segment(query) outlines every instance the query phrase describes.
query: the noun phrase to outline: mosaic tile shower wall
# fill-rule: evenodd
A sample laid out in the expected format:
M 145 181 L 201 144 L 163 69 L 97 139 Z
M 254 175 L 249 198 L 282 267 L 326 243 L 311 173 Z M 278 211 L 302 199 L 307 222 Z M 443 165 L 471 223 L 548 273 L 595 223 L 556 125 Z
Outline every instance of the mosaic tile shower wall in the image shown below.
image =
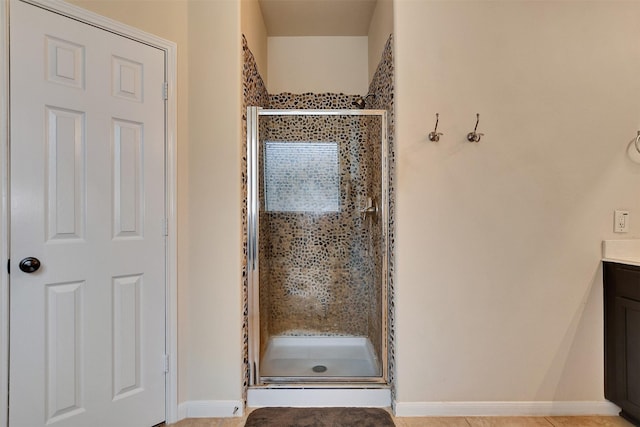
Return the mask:
M 241 112 L 243 127 L 241 178 L 243 199 L 241 207 L 243 232 L 242 237 L 243 258 L 242 263 L 242 292 L 243 300 L 242 304 L 243 320 L 242 328 L 243 356 L 243 400 L 246 401 L 247 390 L 249 383 L 248 338 L 249 320 L 248 293 L 247 248 L 247 167 L 246 147 L 247 135 L 247 123 L 246 116 L 247 106 L 257 106 L 266 107 L 268 103 L 268 94 L 264 83 L 259 73 L 255 59 L 248 46 L 244 34 L 242 38 L 243 60 L 243 99 Z
M 319 117 L 308 117 L 299 123 L 281 116 L 262 119 L 260 133 L 273 141 L 297 143 L 301 141 L 338 142 L 340 208 L 339 212 L 265 211 L 265 194 L 261 193 L 260 225 L 260 283 L 261 336 L 263 346 L 270 335 L 353 335 L 369 337 L 378 355 L 382 346 L 382 323 L 380 318 L 382 289 L 373 283 L 380 283 L 383 272 L 380 263 L 374 263 L 384 249 L 381 244 L 381 228 L 360 216 L 359 210 L 367 206 L 368 197 L 375 197 L 379 205 L 382 198 L 380 186 L 380 162 L 379 119 L 363 117 L 334 117 L 330 123 Z M 388 347 L 390 383 L 395 377 L 393 290 L 393 255 L 394 209 L 393 188 L 394 168 L 393 59 L 392 50 L 393 40 L 390 36 L 369 91 L 377 96 L 368 99 L 367 108 L 388 110 L 388 125 L 390 171 L 389 230 L 390 236 L 389 265 Z M 244 132 L 243 144 L 246 144 L 246 106 L 251 105 L 277 109 L 351 109 L 357 95 L 331 94 L 268 94 L 257 69 L 255 61 L 243 36 L 244 66 L 243 70 L 244 96 L 243 104 Z M 244 313 L 243 334 L 245 365 L 245 394 L 248 383 L 248 290 L 246 263 L 246 156 L 243 160 L 243 244 L 244 252 L 243 275 L 243 305 Z M 264 189 L 264 169 L 260 173 L 260 188 Z M 340 129 L 335 136 L 331 134 L 336 128 Z
M 388 381 L 391 386 L 392 396 L 392 402 L 395 402 L 395 380 L 396 376 L 395 341 L 395 224 L 395 179 L 396 175 L 395 144 L 394 72 L 393 49 L 394 35 L 390 35 L 387 41 L 379 64 L 369 87 L 369 92 L 376 95 L 371 104 L 370 108 L 383 109 L 388 112 L 389 186 L 389 226 L 388 275 L 389 279 L 388 288 L 387 332 L 388 354 Z

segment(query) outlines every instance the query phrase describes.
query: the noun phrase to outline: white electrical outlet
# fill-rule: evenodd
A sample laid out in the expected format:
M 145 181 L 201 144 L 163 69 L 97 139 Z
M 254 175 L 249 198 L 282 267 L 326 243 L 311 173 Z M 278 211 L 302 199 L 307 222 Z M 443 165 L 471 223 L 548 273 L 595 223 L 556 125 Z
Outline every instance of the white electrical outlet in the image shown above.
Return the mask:
M 628 232 L 629 224 L 629 212 L 621 210 L 614 210 L 614 232 L 619 233 L 624 233 Z

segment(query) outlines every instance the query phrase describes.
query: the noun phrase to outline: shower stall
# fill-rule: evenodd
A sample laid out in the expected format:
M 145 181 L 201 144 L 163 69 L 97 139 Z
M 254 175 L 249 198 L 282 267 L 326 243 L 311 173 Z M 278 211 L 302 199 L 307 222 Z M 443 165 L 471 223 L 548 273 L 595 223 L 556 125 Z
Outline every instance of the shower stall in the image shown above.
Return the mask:
M 247 238 L 249 297 L 249 386 L 332 386 L 360 384 L 367 387 L 385 386 L 387 382 L 388 181 L 387 112 L 383 110 L 281 110 L 247 107 Z

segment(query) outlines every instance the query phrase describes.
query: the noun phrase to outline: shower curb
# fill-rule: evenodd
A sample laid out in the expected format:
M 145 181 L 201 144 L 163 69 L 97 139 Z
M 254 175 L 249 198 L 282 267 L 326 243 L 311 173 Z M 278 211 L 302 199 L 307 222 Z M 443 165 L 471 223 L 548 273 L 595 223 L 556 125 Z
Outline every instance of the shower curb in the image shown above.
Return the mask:
M 362 407 L 378 407 L 382 408 L 391 406 L 391 395 L 389 387 L 367 389 L 355 388 L 260 388 L 256 387 L 248 390 L 247 407 Z

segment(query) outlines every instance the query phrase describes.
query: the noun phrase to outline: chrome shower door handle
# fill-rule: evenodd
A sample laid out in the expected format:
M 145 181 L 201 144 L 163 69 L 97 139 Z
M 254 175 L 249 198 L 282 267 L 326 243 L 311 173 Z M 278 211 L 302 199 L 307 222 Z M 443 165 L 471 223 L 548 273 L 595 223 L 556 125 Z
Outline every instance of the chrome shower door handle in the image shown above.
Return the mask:
M 370 218 L 371 218 L 374 223 L 377 223 L 379 210 L 376 199 L 374 198 L 369 198 L 368 205 L 366 208 L 360 210 L 363 219 Z

